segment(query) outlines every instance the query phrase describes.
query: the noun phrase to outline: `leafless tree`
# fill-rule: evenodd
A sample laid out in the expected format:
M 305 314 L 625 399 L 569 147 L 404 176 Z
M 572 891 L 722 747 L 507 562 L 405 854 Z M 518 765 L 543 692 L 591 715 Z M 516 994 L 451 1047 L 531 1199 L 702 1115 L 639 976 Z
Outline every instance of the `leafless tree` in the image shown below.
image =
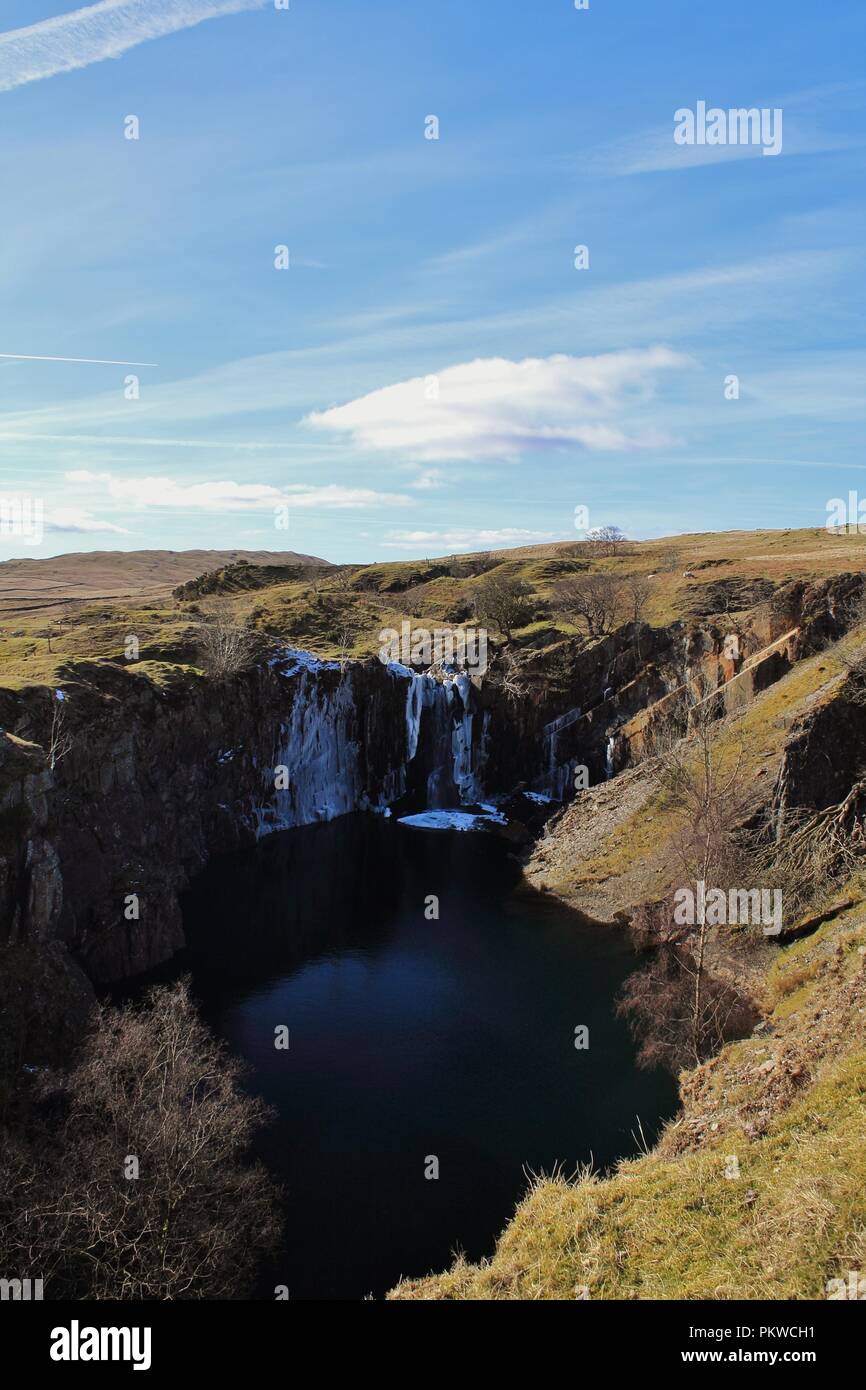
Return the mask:
M 72 736 L 67 727 L 67 700 L 65 692 L 57 690 L 54 694 L 54 699 L 47 754 L 48 767 L 53 771 L 57 765 L 68 753 L 72 749 L 73 741 Z
M 718 1051 L 726 1041 L 749 1033 L 757 1020 L 758 1012 L 748 993 L 738 987 L 734 978 L 726 979 L 706 969 L 703 973 L 700 1016 L 695 1019 L 695 967 L 688 945 L 672 937 L 666 904 L 645 910 L 637 924 L 640 944 L 649 951 L 648 962 L 628 977 L 617 1000 L 616 1013 L 627 1021 L 638 1046 L 637 1061 L 643 1067 L 664 1066 L 675 1075 Z
M 303 576 L 306 580 L 317 603 L 318 603 L 321 591 L 322 583 L 327 574 L 327 568 L 316 564 L 311 564 L 305 568 Z
M 197 626 L 195 640 L 202 667 L 210 677 L 220 679 L 246 669 L 254 663 L 261 654 L 263 644 L 261 635 L 253 629 L 235 620 L 229 604 L 219 602 Z
M 624 532 L 616 525 L 607 525 L 590 530 L 586 535 L 586 541 L 591 547 L 593 551 L 603 556 L 616 556 L 624 546 L 626 539 Z
M 351 657 L 355 644 L 363 626 L 359 618 L 347 612 L 343 617 L 338 626 L 336 637 L 336 642 L 341 669 L 343 672 Z
M 236 1297 L 248 1291 L 259 1259 L 273 1248 L 278 1234 L 277 1191 L 263 1169 L 247 1161 L 250 1140 L 267 1116 L 261 1103 L 241 1092 L 238 1063 L 226 1054 L 198 1018 L 184 983 L 154 990 L 141 1008 L 101 1008 L 77 1066 L 64 1078 L 55 1077 L 45 1086 L 43 1131 L 4 1148 L 0 1160 L 0 1265 L 5 1273 L 44 1278 L 49 1298 L 151 1300 Z
M 516 576 L 505 573 L 491 572 L 483 577 L 474 588 L 474 600 L 477 613 L 482 622 L 493 622 L 510 642 L 514 628 L 524 625 L 530 617 L 529 601 L 531 596 L 531 590 L 525 581 Z
M 553 607 L 565 618 L 576 626 L 583 627 L 590 638 L 602 636 L 614 630 L 621 620 L 624 610 L 625 593 L 622 580 L 616 576 L 604 573 L 582 575 L 558 581 L 553 590 Z
M 646 1058 L 665 1056 L 674 1067 L 697 1064 L 739 1031 L 754 1012 L 748 995 L 737 986 L 736 974 L 726 963 L 751 946 L 754 938 L 711 923 L 702 911 L 694 922 L 678 923 L 668 902 L 643 915 L 647 938 L 657 948 L 648 965 L 628 981 L 619 1007 L 629 1020 Z M 739 887 L 749 885 L 756 870 L 751 851 L 741 832 L 748 806 L 742 771 L 744 749 L 721 736 L 724 728 L 711 697 L 695 702 L 689 712 L 689 737 L 672 739 L 656 758 L 652 773 L 677 821 L 672 838 L 672 870 L 685 886 Z
M 494 681 L 508 700 L 517 701 L 525 699 L 529 692 L 530 687 L 525 679 L 521 675 L 520 667 L 512 652 L 508 650 L 503 650 L 495 665 L 494 676 Z
M 643 620 L 645 609 L 652 592 L 652 584 L 645 575 L 635 573 L 626 577 L 623 582 L 623 591 L 624 603 L 627 609 L 629 620 L 636 624 Z
M 862 872 L 866 855 L 866 779 L 857 778 L 841 801 L 818 810 L 805 806 L 777 806 L 771 816 L 764 843 L 759 854 L 762 873 L 785 885 L 785 901 L 790 913 L 795 916 L 805 910 L 815 896 L 816 885 L 828 890 L 841 885 Z

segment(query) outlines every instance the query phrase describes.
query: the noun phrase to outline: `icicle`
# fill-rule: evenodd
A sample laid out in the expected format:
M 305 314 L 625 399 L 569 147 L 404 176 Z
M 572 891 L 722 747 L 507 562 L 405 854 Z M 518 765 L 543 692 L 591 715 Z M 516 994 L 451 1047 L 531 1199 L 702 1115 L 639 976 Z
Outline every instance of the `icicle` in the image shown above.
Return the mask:
M 351 734 L 355 710 L 354 693 L 350 671 L 332 692 L 322 693 L 315 672 L 301 667 L 289 722 L 282 726 L 272 768 L 266 775 L 274 780 L 275 787 L 266 805 L 256 810 L 257 836 L 278 830 L 329 820 L 358 808 L 367 799 L 362 783 L 360 751 Z M 285 786 L 278 785 L 276 769 L 286 768 Z
M 565 800 L 572 781 L 573 769 L 573 760 L 567 760 L 561 764 L 558 760 L 558 741 L 560 733 L 582 716 L 582 707 L 575 707 L 549 723 L 543 729 L 544 760 L 546 771 L 539 780 L 541 784 L 540 789 L 547 796 L 560 801 Z
M 406 682 L 405 725 L 405 754 L 403 761 L 380 773 L 375 786 L 365 786 L 365 758 L 356 738 L 357 714 L 351 667 L 339 683 L 323 690 L 320 673 L 337 669 L 336 663 L 321 663 L 306 653 L 289 652 L 277 659 L 282 674 L 296 678 L 291 714 L 279 733 L 271 767 L 263 771 L 266 787 L 263 804 L 253 810 L 258 835 L 325 820 L 371 806 L 381 811 L 405 794 L 408 765 L 416 759 L 422 746 L 426 773 L 426 802 L 430 810 L 477 802 L 483 795 L 482 774 L 487 753 L 489 714 L 483 715 L 480 739 L 474 742 L 473 686 L 465 672 L 441 681 L 428 673 L 418 673 L 395 662 L 386 667 L 391 676 Z M 287 770 L 280 780 L 276 774 L 279 768 Z M 398 745 L 394 756 L 404 756 Z
M 605 759 L 605 771 L 606 779 L 609 780 L 615 775 L 614 753 L 615 745 L 615 735 L 610 735 L 607 740 Z

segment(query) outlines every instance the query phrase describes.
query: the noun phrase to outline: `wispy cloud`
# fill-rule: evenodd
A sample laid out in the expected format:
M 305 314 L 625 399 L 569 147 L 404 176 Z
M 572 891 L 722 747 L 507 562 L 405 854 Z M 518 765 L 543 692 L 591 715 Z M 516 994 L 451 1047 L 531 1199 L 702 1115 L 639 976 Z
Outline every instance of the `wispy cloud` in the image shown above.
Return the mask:
M 51 508 L 45 520 L 44 528 L 47 532 L 54 533 L 89 534 L 129 534 L 127 529 L 101 518 L 93 516 L 88 510 L 76 508 Z
M 262 483 L 239 483 L 227 479 L 189 483 L 182 483 L 164 476 L 122 478 L 109 472 L 96 472 L 84 469 L 67 471 L 64 476 L 68 483 L 95 485 L 105 490 L 114 502 L 138 509 L 184 509 L 225 512 L 258 511 L 284 504 L 294 508 L 359 509 L 388 505 L 408 505 L 412 500 L 403 494 L 381 493 L 367 488 L 351 488 L 333 484 L 318 486 L 292 484 L 281 488 Z
M 388 532 L 388 538 L 383 543 L 386 548 L 418 552 L 420 546 L 450 552 L 534 544 L 558 539 L 556 533 L 515 528 L 488 529 L 420 530 L 396 530 Z
M 474 267 L 477 262 L 510 250 L 532 238 L 539 235 L 538 216 L 530 225 L 524 221 L 502 234 L 469 244 L 433 257 L 428 263 L 427 269 L 436 272 L 448 272 L 468 266 Z
M 480 359 L 450 367 L 432 377 L 413 379 L 388 386 L 343 405 L 305 417 L 314 428 L 349 434 L 357 446 L 378 451 L 400 451 L 419 460 L 439 460 L 514 457 L 532 449 L 563 445 L 603 451 L 658 447 L 672 443 L 670 437 L 639 423 L 629 432 L 618 424 L 626 408 L 651 400 L 656 376 L 662 371 L 687 366 L 690 359 L 661 346 L 649 349 L 578 358 L 562 354 L 546 358 L 528 358 L 517 362 L 502 358 Z
M 100 0 L 96 4 L 0 34 L 0 92 L 61 73 L 77 70 L 108 59 L 115 59 L 139 44 L 190 28 L 204 21 L 264 7 L 266 0 Z

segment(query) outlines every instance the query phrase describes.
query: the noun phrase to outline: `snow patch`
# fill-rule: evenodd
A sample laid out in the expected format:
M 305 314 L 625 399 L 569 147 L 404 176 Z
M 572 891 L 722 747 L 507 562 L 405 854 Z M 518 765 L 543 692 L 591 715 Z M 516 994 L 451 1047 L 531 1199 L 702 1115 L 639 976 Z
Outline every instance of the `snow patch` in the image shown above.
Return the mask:
M 451 830 L 466 832 L 481 829 L 487 824 L 507 824 L 506 818 L 500 814 L 479 814 L 457 809 L 442 809 L 429 811 L 399 818 L 399 824 L 421 829 L 440 830 Z

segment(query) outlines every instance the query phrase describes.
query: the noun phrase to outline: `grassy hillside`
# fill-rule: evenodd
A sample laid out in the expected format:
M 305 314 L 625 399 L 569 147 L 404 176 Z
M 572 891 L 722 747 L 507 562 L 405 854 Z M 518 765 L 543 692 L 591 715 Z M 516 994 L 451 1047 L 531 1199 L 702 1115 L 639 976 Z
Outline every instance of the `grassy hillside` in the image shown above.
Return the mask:
M 157 552 L 140 553 L 136 575 L 125 575 L 130 559 L 121 555 L 61 557 L 51 561 L 16 561 L 0 566 L 0 685 L 55 683 L 65 661 L 82 657 L 126 661 L 124 643 L 131 634 L 138 639 L 142 660 L 195 665 L 195 626 L 219 604 L 226 604 L 235 619 L 271 636 L 328 656 L 370 656 L 379 649 L 379 630 L 409 620 L 425 626 L 478 622 L 474 592 L 481 576 L 492 573 L 515 576 L 529 587 L 528 621 L 514 632 L 515 645 L 546 645 L 575 630 L 556 613 L 552 590 L 558 580 L 581 572 L 646 576 L 649 589 L 643 617 L 655 626 L 700 614 L 743 612 L 757 600 L 748 585 L 762 580 L 775 587 L 791 578 L 813 579 L 866 566 L 866 537 L 832 535 L 822 528 L 802 531 L 707 533 L 625 544 L 618 555 L 601 557 L 585 544 L 572 542 L 434 559 L 330 567 L 309 557 L 201 551 L 192 569 L 184 557 Z M 187 582 L 206 571 L 213 578 L 197 586 Z M 251 574 L 236 560 L 249 559 Z

